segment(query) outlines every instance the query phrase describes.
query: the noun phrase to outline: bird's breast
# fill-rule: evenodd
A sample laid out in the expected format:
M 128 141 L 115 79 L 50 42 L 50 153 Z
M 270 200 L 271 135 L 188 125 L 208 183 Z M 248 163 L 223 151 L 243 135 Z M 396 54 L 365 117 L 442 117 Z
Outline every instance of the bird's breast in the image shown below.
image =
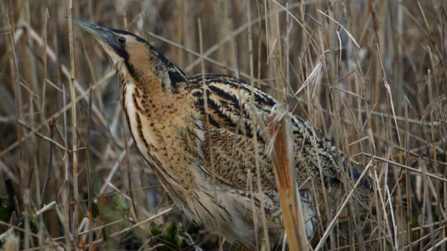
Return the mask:
M 137 147 L 143 156 L 148 161 L 151 166 L 161 166 L 161 161 L 158 155 L 159 144 L 156 133 L 151 127 L 147 125 L 147 121 L 146 117 L 143 112 L 142 108 L 141 103 L 142 102 L 140 92 L 135 84 L 129 83 L 123 85 L 122 95 L 123 103 L 123 108 L 127 117 L 128 125 Z
M 180 98 L 167 98 L 161 94 L 157 95 L 149 91 L 141 90 L 137 85 L 127 82 L 123 87 L 122 94 L 124 110 L 126 114 L 129 127 L 137 147 L 157 175 L 165 179 L 169 183 L 174 183 L 180 187 L 187 190 L 195 183 L 194 167 L 199 165 L 203 159 L 203 154 L 201 150 L 201 145 L 203 138 L 202 124 L 194 119 L 194 116 L 185 110 L 187 106 L 185 101 Z

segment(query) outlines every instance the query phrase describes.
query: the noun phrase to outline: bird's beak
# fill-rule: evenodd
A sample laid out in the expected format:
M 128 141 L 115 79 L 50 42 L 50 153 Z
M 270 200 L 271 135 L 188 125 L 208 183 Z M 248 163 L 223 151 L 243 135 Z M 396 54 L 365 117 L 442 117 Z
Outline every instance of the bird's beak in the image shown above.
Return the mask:
M 91 34 L 98 40 L 101 42 L 108 44 L 113 43 L 115 43 L 113 38 L 114 36 L 113 32 L 109 29 L 100 26 L 89 22 L 82 19 L 72 17 L 72 22 L 77 26 L 82 29 Z

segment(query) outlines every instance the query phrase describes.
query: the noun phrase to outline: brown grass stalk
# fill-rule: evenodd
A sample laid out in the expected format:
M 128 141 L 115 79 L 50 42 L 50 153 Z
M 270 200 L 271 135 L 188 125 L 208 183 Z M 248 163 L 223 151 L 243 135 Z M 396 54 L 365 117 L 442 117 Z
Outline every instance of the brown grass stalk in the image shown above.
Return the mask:
M 301 207 L 301 203 L 297 185 L 294 177 L 296 177 L 293 149 L 293 144 L 289 129 L 290 125 L 289 118 L 287 114 L 287 110 L 282 107 L 277 107 L 274 113 L 270 115 L 269 130 L 272 136 L 272 141 L 268 144 L 273 144 L 272 152 L 270 154 L 274 168 L 275 178 L 277 182 L 277 187 L 280 198 L 282 212 L 286 230 L 288 243 L 290 250 L 308 250 L 308 243 L 303 213 Z

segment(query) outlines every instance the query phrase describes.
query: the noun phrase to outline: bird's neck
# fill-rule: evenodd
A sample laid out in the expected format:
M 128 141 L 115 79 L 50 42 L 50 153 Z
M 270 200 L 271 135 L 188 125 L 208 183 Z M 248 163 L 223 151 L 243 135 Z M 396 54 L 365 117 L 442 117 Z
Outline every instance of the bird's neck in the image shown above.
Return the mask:
M 156 50 L 145 55 L 143 52 L 141 55 L 131 57 L 123 63 L 122 67 L 117 67 L 117 75 L 121 75 L 124 79 L 128 78 L 132 78 L 134 83 L 141 91 L 151 92 L 165 96 L 170 96 L 177 93 L 182 85 L 187 82 L 187 77 L 185 73 L 169 61 Z
M 127 106 L 133 106 L 135 111 L 141 115 L 147 117 L 151 120 L 159 120 L 163 118 L 163 112 L 165 108 L 170 107 L 174 105 L 174 100 L 172 92 L 166 91 L 166 87 L 163 84 L 161 79 L 153 74 L 146 73 L 138 78 L 133 77 L 131 78 L 120 78 L 120 82 L 122 83 L 122 98 Z

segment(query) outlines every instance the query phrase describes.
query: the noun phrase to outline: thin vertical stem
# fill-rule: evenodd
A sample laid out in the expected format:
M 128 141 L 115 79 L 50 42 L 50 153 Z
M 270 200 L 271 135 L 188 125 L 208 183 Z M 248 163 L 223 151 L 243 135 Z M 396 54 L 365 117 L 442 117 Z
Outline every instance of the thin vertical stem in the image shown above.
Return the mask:
M 41 202 L 40 207 L 43 207 L 44 203 L 45 203 L 47 190 L 48 185 L 51 178 L 52 167 L 53 159 L 54 144 L 50 144 L 50 150 L 48 162 L 48 166 L 47 170 L 46 177 L 43 187 L 41 195 Z M 54 139 L 54 129 L 56 120 L 57 119 L 53 117 L 49 123 L 50 131 L 50 137 L 53 141 Z
M 14 17 L 12 0 L 11 0 L 10 5 L 10 12 L 6 13 L 9 26 L 10 34 L 10 39 L 12 54 L 13 64 L 12 69 L 13 67 L 13 72 L 15 83 L 14 87 L 15 91 L 16 109 L 15 116 L 16 114 L 16 119 L 20 119 L 23 120 L 23 116 L 22 97 L 20 85 L 20 77 L 18 69 L 17 55 L 14 40 Z M 20 174 L 22 189 L 24 188 L 25 174 L 24 175 L 23 162 L 22 141 L 20 140 L 22 137 L 22 130 L 19 124 L 17 123 L 18 144 L 19 154 L 19 160 Z
M 78 222 L 78 204 L 79 200 L 78 195 L 78 187 L 77 154 L 77 132 L 76 103 L 75 80 L 75 66 L 74 62 L 73 41 L 72 15 L 72 0 L 67 0 L 68 23 L 69 39 L 70 65 L 70 94 L 72 105 L 72 140 L 73 150 L 72 155 L 73 175 L 73 192 L 74 206 L 72 231 L 74 235 L 74 240 L 75 246 L 78 238 L 77 234 Z
M 201 63 L 202 85 L 204 98 L 204 102 L 206 121 L 207 133 L 209 146 L 211 165 L 212 169 L 213 183 L 215 204 L 217 232 L 220 237 L 220 221 L 218 203 L 219 203 L 216 183 L 216 179 L 214 159 L 213 150 L 213 144 L 211 136 L 210 126 L 210 122 L 208 104 L 207 90 L 206 81 L 204 61 L 203 50 L 203 44 L 202 29 L 201 18 L 198 19 L 199 39 L 200 47 Z M 219 251 L 222 249 L 222 242 L 219 236 Z
M 93 92 L 92 87 L 90 84 L 89 97 L 88 115 L 87 126 L 87 136 L 86 143 L 87 151 L 86 149 L 87 165 L 87 187 L 88 197 L 89 227 L 89 232 L 88 236 L 89 250 L 93 250 L 92 244 L 93 240 L 93 204 L 93 200 L 92 196 L 93 196 L 92 173 L 92 169 L 93 159 L 91 155 L 90 135 L 91 129 L 92 112 L 93 96 Z
M 66 250 L 69 251 L 71 250 L 70 240 L 69 221 L 70 210 L 69 197 L 69 183 L 70 185 L 69 178 L 69 158 L 68 147 L 65 147 L 66 151 L 65 152 L 64 160 L 65 168 L 65 179 L 62 196 L 62 202 L 64 206 L 63 216 L 65 221 L 63 222 L 62 223 L 64 228 L 64 232 L 66 244 Z M 67 123 L 67 110 L 64 110 L 63 116 L 64 118 L 64 140 L 66 140 L 67 142 L 68 137 L 67 136 L 68 132 Z M 66 86 L 62 85 L 63 94 L 63 105 L 65 108 L 66 104 L 66 96 L 65 87 Z
M 248 35 L 249 57 L 250 74 L 251 96 L 252 118 L 253 138 L 254 140 L 256 173 L 256 177 L 259 197 L 261 202 L 261 213 L 263 224 L 264 235 L 264 239 L 267 250 L 270 250 L 270 245 L 267 226 L 266 222 L 266 218 L 264 206 L 264 198 L 262 190 L 261 179 L 261 174 L 259 162 L 259 152 L 257 138 L 257 123 L 255 114 L 254 87 L 254 73 L 253 56 L 252 35 L 251 24 L 250 5 L 250 1 L 247 1 L 246 9 L 248 26 L 247 25 Z

